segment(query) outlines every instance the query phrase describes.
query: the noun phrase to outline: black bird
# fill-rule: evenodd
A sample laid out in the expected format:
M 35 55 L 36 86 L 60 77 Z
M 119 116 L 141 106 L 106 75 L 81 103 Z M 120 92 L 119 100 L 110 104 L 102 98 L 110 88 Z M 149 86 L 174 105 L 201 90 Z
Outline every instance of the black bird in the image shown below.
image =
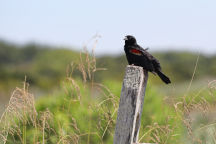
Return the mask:
M 158 60 L 149 53 L 148 54 L 147 49 L 143 49 L 142 47 L 138 45 L 134 36 L 128 35 L 124 38 L 125 42 L 124 48 L 129 65 L 134 65 L 144 67 L 142 68 L 148 71 L 158 75 L 164 83 L 168 84 L 171 83 L 170 79 L 164 74 L 162 73 L 160 64 Z

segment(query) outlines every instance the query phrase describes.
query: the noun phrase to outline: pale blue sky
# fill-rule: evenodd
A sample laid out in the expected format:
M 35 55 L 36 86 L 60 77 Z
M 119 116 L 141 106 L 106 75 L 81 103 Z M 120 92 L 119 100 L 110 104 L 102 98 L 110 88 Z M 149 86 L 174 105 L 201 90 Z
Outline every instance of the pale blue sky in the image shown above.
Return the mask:
M 0 0 L 0 38 L 14 42 L 23 44 L 31 41 L 48 44 L 57 45 L 65 45 L 65 46 L 81 48 L 91 37 L 97 33 L 101 35 L 96 51 L 97 54 L 118 53 L 123 52 L 123 47 L 124 43 L 123 39 L 125 35 L 130 34 L 134 35 L 137 39 L 138 43 L 144 47 L 150 47 L 151 50 L 162 50 L 183 48 L 189 50 L 198 51 L 202 48 L 202 52 L 209 53 L 216 52 L 216 0 L 131 0 L 108 0 L 110 1 L 94 0 L 87 1 L 81 0 Z

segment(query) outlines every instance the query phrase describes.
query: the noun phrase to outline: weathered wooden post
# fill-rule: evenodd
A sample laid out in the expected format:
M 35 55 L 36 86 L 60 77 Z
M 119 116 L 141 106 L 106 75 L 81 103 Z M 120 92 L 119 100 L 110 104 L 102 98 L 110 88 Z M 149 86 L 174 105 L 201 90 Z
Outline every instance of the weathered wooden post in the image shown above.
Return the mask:
M 134 66 L 127 66 L 122 88 L 119 106 L 117 120 L 116 124 L 114 140 L 114 144 L 137 144 L 138 140 L 138 139 L 141 117 L 143 107 L 145 92 L 146 87 L 148 78 L 148 72 L 144 70 L 143 69 L 142 67 Z

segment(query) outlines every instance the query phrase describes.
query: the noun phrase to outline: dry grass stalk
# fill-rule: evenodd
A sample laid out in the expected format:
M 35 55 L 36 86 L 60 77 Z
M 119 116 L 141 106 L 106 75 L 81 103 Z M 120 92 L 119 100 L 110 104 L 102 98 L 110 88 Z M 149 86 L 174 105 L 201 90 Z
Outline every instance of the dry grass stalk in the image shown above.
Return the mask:
M 37 113 L 35 107 L 35 101 L 33 95 L 28 92 L 28 85 L 25 81 L 23 89 L 17 88 L 14 91 L 9 101 L 9 103 L 5 111 L 2 115 L 0 121 L 1 128 L 0 131 L 1 141 L 2 139 L 3 143 L 6 143 L 8 134 L 13 135 L 15 134 L 19 136 L 21 140 L 23 140 L 20 136 L 24 134 L 24 130 L 23 133 L 20 129 L 20 125 L 21 126 L 25 127 L 25 125 L 30 123 L 33 124 L 34 127 L 37 127 L 36 116 L 37 118 Z

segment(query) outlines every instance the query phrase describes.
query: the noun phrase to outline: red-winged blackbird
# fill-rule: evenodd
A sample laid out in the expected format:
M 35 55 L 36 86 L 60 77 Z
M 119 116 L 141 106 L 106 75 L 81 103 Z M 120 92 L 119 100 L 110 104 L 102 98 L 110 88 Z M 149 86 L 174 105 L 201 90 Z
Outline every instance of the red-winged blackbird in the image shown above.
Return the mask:
M 134 65 L 144 67 L 142 68 L 153 73 L 154 74 L 156 73 L 161 79 L 164 83 L 168 84 L 171 83 L 170 79 L 164 74 L 162 73 L 160 64 L 158 60 L 146 51 L 148 50 L 143 48 L 137 44 L 135 37 L 131 36 L 132 35 L 127 35 L 124 40 L 125 40 L 125 43 L 124 48 L 129 65 Z

